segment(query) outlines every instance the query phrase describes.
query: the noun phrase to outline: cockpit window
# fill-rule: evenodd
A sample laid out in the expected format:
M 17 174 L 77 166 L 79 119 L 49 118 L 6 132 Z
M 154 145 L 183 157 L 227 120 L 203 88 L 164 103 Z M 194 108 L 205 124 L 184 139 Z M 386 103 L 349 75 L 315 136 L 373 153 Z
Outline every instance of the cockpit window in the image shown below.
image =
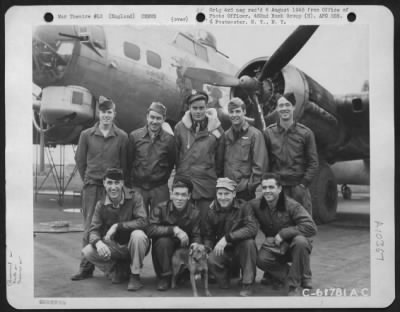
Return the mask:
M 125 56 L 134 60 L 139 60 L 140 58 L 140 47 L 134 44 L 128 42 L 124 42 L 123 47 Z
M 194 55 L 195 54 L 193 42 L 192 40 L 181 34 L 178 34 L 174 42 L 176 46 L 177 46 L 180 48 L 185 50 Z
M 174 43 L 176 46 L 182 49 L 187 51 L 193 55 L 194 55 L 202 59 L 207 62 L 208 62 L 208 53 L 206 47 L 203 46 L 198 43 L 192 38 L 189 36 L 184 35 L 180 33 L 176 36 Z
M 202 59 L 208 62 L 208 56 L 207 49 L 204 47 L 196 43 L 194 43 L 195 50 L 196 56 L 197 56 Z
M 90 34 L 92 38 L 92 42 L 96 45 L 97 48 L 104 49 L 106 48 L 106 44 L 104 32 L 103 27 L 99 26 L 90 26 Z
M 147 63 L 151 66 L 160 69 L 161 67 L 161 57 L 157 53 L 150 51 L 146 51 Z

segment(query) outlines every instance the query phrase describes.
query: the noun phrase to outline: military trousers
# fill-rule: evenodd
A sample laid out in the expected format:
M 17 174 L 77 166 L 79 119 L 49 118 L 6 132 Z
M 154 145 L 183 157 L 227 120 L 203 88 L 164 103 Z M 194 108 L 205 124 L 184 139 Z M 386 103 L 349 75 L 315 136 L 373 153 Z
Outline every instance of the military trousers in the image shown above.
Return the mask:
M 239 267 L 242 272 L 242 284 L 253 284 L 255 279 L 256 273 L 257 247 L 254 239 L 248 239 L 232 244 L 228 244 L 225 248 L 223 255 L 216 255 L 214 251 L 211 252 L 208 259 L 209 272 L 214 275 L 219 283 L 224 282 L 229 282 L 230 277 L 232 277 Z
M 135 186 L 132 188 L 138 190 L 142 196 L 145 209 L 146 209 L 148 215 L 150 215 L 150 213 L 154 207 L 158 205 L 160 203 L 169 200 L 170 196 L 169 188 L 167 183 L 150 189 L 140 188 L 142 187 Z
M 82 240 L 82 248 L 89 244 L 89 231 L 95 208 L 97 203 L 105 194 L 105 190 L 103 185 L 97 184 L 87 184 L 83 186 L 82 193 L 81 201 L 82 205 L 83 225 L 84 228 Z M 88 261 L 85 257 L 82 257 L 80 265 L 80 272 L 93 272 L 94 268 L 95 268 L 93 264 Z
M 111 254 L 110 258 L 106 259 L 98 254 L 97 250 L 90 244 L 83 248 L 82 252 L 86 259 L 92 263 L 102 271 L 106 273 L 110 273 L 114 270 L 117 263 L 126 260 L 130 261 L 130 268 L 131 274 L 140 274 L 140 271 L 143 266 L 143 261 L 150 248 L 150 241 L 146 235 L 142 230 L 134 230 L 131 234 L 128 244 L 119 244 L 113 240 L 103 242 L 109 247 Z
M 154 269 L 156 274 L 158 278 L 167 277 L 172 275 L 172 257 L 176 249 L 180 248 L 180 240 L 175 237 L 161 237 L 157 238 L 153 238 L 152 243 L 152 257 Z
M 311 280 L 310 259 L 310 255 L 312 248 L 311 242 L 305 237 L 301 235 L 299 235 L 293 238 L 288 249 L 285 254 L 280 254 L 275 251 L 275 248 L 270 248 L 267 243 L 263 243 L 258 253 L 257 260 L 257 266 L 262 270 L 274 278 L 282 282 L 287 278 L 288 285 L 294 287 L 299 287 L 305 280 Z M 288 262 L 292 262 L 292 266 L 288 266 Z

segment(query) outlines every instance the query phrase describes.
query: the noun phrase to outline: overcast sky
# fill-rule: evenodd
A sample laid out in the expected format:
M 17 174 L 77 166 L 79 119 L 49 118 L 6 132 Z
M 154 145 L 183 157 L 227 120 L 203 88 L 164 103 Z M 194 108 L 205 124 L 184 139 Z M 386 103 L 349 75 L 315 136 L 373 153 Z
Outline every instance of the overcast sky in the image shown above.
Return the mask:
M 341 26 L 321 25 L 300 52 L 289 62 L 300 69 L 334 94 L 340 94 L 360 91 L 364 81 L 369 79 L 368 26 L 362 25 L 345 25 Z M 236 26 L 211 26 L 203 28 L 212 32 L 217 37 L 217 46 L 220 51 L 228 55 L 233 63 L 240 67 L 252 59 L 261 56 L 271 56 L 279 46 L 292 32 L 297 27 L 291 26 L 248 26 L 244 27 Z

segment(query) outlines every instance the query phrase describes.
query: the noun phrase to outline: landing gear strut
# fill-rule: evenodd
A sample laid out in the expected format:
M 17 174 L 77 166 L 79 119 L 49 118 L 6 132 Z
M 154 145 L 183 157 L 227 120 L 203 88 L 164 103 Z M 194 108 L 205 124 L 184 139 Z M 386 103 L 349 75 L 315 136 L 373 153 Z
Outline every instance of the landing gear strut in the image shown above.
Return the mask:
M 64 202 L 64 196 L 67 189 L 71 181 L 75 175 L 77 171 L 77 167 L 76 164 L 68 180 L 65 182 L 65 145 L 60 145 L 59 147 L 60 151 L 59 160 L 60 163 L 56 163 L 53 154 L 52 148 L 46 146 L 44 149 L 50 167 L 47 173 L 44 178 L 39 185 L 39 178 L 38 180 L 39 173 L 37 169 L 38 165 L 36 163 L 35 182 L 35 200 L 37 200 L 37 196 L 41 194 L 46 194 L 46 191 L 43 191 L 42 188 L 49 177 L 51 176 L 53 179 L 55 190 L 58 197 L 58 203 L 61 207 Z M 75 152 L 75 146 L 72 146 L 74 154 Z

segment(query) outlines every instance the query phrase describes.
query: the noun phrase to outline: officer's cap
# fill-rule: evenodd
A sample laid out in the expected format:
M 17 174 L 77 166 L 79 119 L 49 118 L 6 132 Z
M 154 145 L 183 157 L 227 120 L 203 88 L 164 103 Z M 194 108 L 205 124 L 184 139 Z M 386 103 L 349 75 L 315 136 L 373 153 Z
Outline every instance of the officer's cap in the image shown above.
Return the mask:
M 196 90 L 192 90 L 192 93 L 188 96 L 186 101 L 188 105 L 189 105 L 194 102 L 200 100 L 204 100 L 207 105 L 208 101 L 208 96 L 206 92 Z

